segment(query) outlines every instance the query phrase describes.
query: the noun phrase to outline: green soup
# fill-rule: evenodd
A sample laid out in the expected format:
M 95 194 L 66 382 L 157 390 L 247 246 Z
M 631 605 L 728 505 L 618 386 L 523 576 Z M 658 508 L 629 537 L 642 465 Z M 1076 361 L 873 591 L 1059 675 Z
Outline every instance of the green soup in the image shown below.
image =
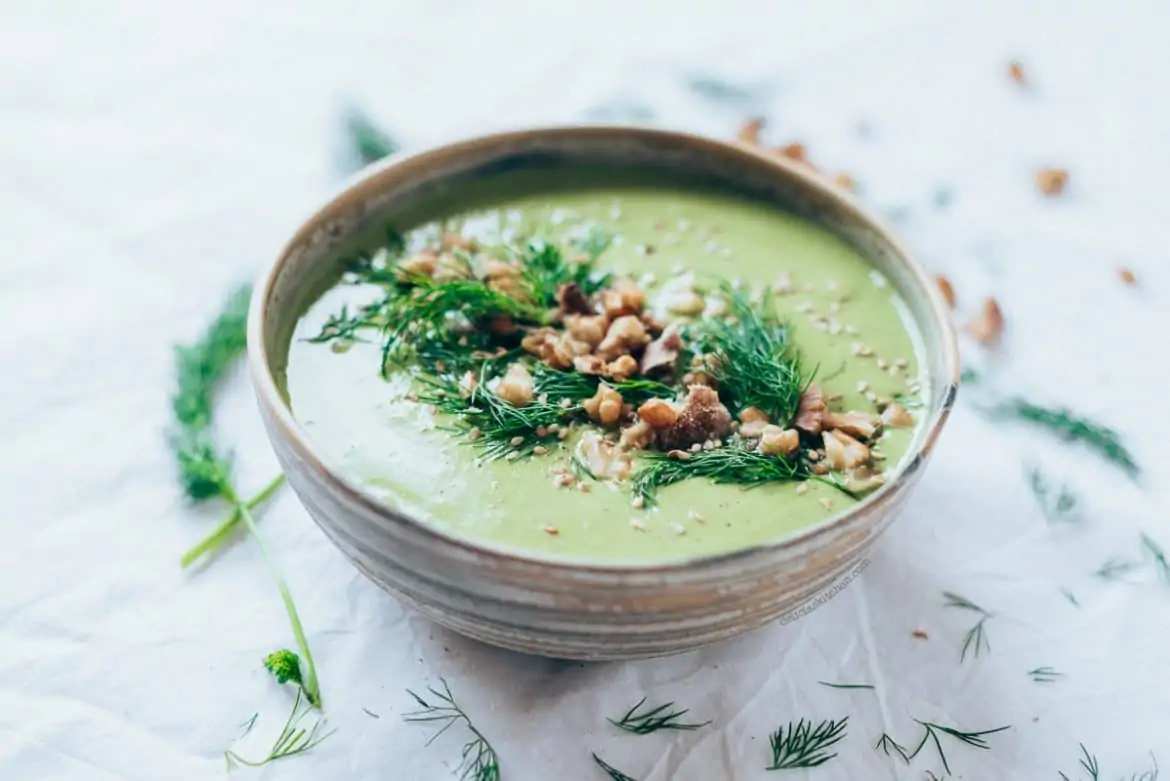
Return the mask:
M 467 438 L 449 432 L 450 420 L 415 399 L 416 384 L 407 368 L 380 374 L 381 350 L 377 332 L 346 346 L 309 341 L 344 304 L 352 310 L 379 297 L 372 285 L 338 284 L 324 292 L 304 313 L 291 340 L 284 383 L 292 411 L 325 458 L 387 504 L 425 524 L 484 545 L 548 557 L 601 561 L 657 561 L 720 553 L 774 540 L 847 510 L 859 500 L 823 480 L 769 483 L 748 487 L 695 478 L 662 488 L 654 506 L 637 507 L 624 483 L 592 480 L 565 487 L 553 478 L 570 465 L 575 436 L 554 444 L 538 457 L 489 460 Z M 918 430 L 918 399 L 928 392 L 919 369 L 922 347 L 907 308 L 888 282 L 852 247 L 822 227 L 765 204 L 720 191 L 683 188 L 679 182 L 651 177 L 558 170 L 516 172 L 439 196 L 396 225 L 413 245 L 443 230 L 488 240 L 503 234 L 538 234 L 555 243 L 589 224 L 614 236 L 596 265 L 640 281 L 651 310 L 683 279 L 725 279 L 745 290 L 776 288 L 773 305 L 792 326 L 792 342 L 834 409 L 876 412 L 875 404 L 896 397 L 916 419 L 915 426 L 886 427 L 871 445 L 887 477 L 895 473 Z

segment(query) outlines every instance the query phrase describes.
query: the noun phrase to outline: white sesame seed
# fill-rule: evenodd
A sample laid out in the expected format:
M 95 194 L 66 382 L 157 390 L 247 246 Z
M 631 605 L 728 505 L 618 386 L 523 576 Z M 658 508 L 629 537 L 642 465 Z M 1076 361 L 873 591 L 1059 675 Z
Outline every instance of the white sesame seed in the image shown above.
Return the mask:
M 583 493 L 587 493 L 591 492 L 592 488 L 591 484 L 583 482 L 578 482 L 578 490 Z
M 511 451 L 505 456 L 505 460 L 510 461 L 514 461 L 518 459 L 520 455 L 518 451 Z
M 834 291 L 838 290 L 839 285 L 837 279 L 830 279 L 826 281 L 826 289 L 830 291 Z
M 676 226 L 678 230 L 684 232 L 688 230 L 691 226 L 691 221 L 684 218 L 682 218 L 677 221 Z
M 834 402 L 839 401 L 843 399 L 843 394 L 837 393 L 833 394 L 830 394 L 823 399 L 827 402 Z
M 808 484 L 802 482 L 797 485 L 794 492 L 798 495 L 802 495 L 808 492 Z
M 866 399 L 871 403 L 876 404 L 878 400 L 876 393 L 869 391 L 864 394 Z
M 856 387 L 858 391 L 863 393 L 869 390 L 869 384 L 866 380 L 862 380 L 858 382 Z
M 725 246 L 719 249 L 719 253 L 722 257 L 726 258 L 730 258 L 733 254 L 731 248 Z
M 851 345 L 851 350 L 854 355 L 859 355 L 864 346 L 861 342 L 853 342 Z
M 833 509 L 833 504 L 831 500 L 826 497 L 822 497 L 818 501 L 824 509 L 829 510 Z
M 677 263 L 672 265 L 670 269 L 670 273 L 674 275 L 681 275 L 686 271 L 686 267 L 682 263 Z
M 477 427 L 473 427 L 468 433 L 468 438 L 473 441 L 479 440 L 482 436 L 482 431 Z
M 705 252 L 711 253 L 715 252 L 718 246 L 713 240 L 709 240 L 704 243 L 703 248 Z
M 630 524 L 635 530 L 640 531 L 645 531 L 645 527 L 643 523 L 640 519 L 631 519 Z
M 620 219 L 622 215 L 622 211 L 620 207 L 615 205 L 610 209 L 609 216 L 611 220 L 616 220 Z
M 902 357 L 894 359 L 894 365 L 900 368 L 906 368 L 908 365 L 908 360 Z
M 537 445 L 533 450 L 534 455 L 538 456 L 542 456 L 548 453 L 548 448 L 542 445 Z
M 554 536 L 559 534 L 559 530 L 557 527 L 550 525 L 546 524 L 541 527 L 542 531 L 549 535 Z
M 796 307 L 796 311 L 800 313 L 808 313 L 814 311 L 814 306 L 811 302 L 803 302 Z
M 829 312 L 836 313 L 840 311 L 840 303 L 834 301 L 829 304 Z
M 900 369 L 896 366 L 890 366 L 888 370 L 888 374 L 893 377 L 897 377 L 900 373 Z
M 885 359 L 879 358 L 876 361 L 877 368 L 881 370 L 886 370 L 889 365 Z
M 671 523 L 670 528 L 674 533 L 680 536 L 686 534 L 686 528 L 682 525 L 678 523 Z
M 688 519 L 700 523 L 706 522 L 702 515 L 692 508 L 687 514 Z
M 524 436 L 514 436 L 510 441 L 511 446 L 518 447 L 524 443 Z
M 690 449 L 691 452 L 697 452 L 701 451 L 702 447 L 700 443 L 693 443 Z
M 819 331 L 826 332 L 829 330 L 829 325 L 827 321 L 822 318 L 817 318 L 813 320 L 813 328 Z
M 818 461 L 821 457 L 819 451 L 815 450 L 809 450 L 807 454 L 807 458 L 811 461 Z
M 845 325 L 843 329 L 845 333 L 852 335 L 856 335 L 860 332 L 858 330 L 855 326 L 849 325 Z
M 559 433 L 560 429 L 560 425 L 555 423 L 547 427 L 547 433 L 553 435 Z
M 645 502 L 643 495 L 638 495 L 633 498 L 632 502 L 632 506 L 637 509 L 643 509 Z
M 842 327 L 838 322 L 832 321 L 829 325 L 827 329 L 828 333 L 834 336 L 839 335 L 842 331 Z
M 886 456 L 882 453 L 871 451 L 871 458 L 876 461 L 882 461 L 886 460 Z

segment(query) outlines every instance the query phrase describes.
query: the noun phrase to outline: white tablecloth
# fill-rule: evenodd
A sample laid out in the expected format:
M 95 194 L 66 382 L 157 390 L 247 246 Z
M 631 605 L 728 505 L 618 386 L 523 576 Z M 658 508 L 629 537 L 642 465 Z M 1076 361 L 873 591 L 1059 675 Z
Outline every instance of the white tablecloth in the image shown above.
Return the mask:
M 973 410 L 980 390 L 967 388 L 920 490 L 855 582 L 810 615 L 698 653 L 633 664 L 583 665 L 527 658 L 460 639 L 399 606 L 343 562 L 286 490 L 262 521 L 290 580 L 319 663 L 332 737 L 313 752 L 240 777 L 417 781 L 451 778 L 461 741 L 454 734 L 424 748 L 425 731 L 399 719 L 410 704 L 403 691 L 446 679 L 500 753 L 505 781 L 600 780 L 591 750 L 641 781 L 767 778 L 768 732 L 790 720 L 850 717 L 838 758 L 792 779 L 920 778 L 943 767 L 928 747 L 909 769 L 872 749 L 883 730 L 904 744 L 918 741 L 917 718 L 975 731 L 1010 724 L 985 750 L 945 743 L 953 773 L 968 780 L 1081 778 L 1079 742 L 1099 757 L 1105 779 L 1170 765 L 1170 589 L 1148 564 L 1121 584 L 1091 575 L 1111 555 L 1141 560 L 1140 530 L 1170 547 L 1165 450 L 1170 229 L 1164 192 L 1170 171 L 1169 4 L 1044 2 L 750 3 L 589 2 L 167 2 L 127 1 L 8 3 L 0 12 L 0 646 L 0 776 L 4 781 L 216 778 L 224 773 L 222 752 L 256 710 L 258 743 L 277 732 L 290 700 L 259 665 L 267 651 L 290 643 L 285 617 L 255 548 L 245 542 L 197 576 L 181 573 L 175 558 L 220 516 L 183 507 L 163 440 L 172 372 L 170 345 L 194 337 L 231 286 L 259 272 L 299 222 L 339 183 L 340 110 L 360 103 L 411 147 L 496 127 L 652 110 L 659 124 L 729 136 L 744 113 L 767 113 L 773 141 L 803 140 L 821 166 L 852 172 L 873 207 L 892 216 L 925 263 L 953 279 L 965 314 L 986 294 L 1003 302 L 1009 330 L 986 385 L 1072 406 L 1121 430 L 1146 470 L 1137 486 L 1097 459 L 1030 429 L 988 423 Z M 256 488 L 276 470 L 241 369 L 223 395 L 217 426 L 236 451 L 240 485 Z M 676 701 L 713 725 L 693 733 L 629 737 L 604 723 L 640 698 Z M 1032 463 L 1082 496 L 1082 524 L 1046 524 L 1023 475 Z M 959 647 L 972 615 L 943 607 L 943 590 L 959 592 L 996 613 L 986 626 L 991 651 L 960 663 Z M 1068 196 L 1045 202 L 1031 179 L 1040 164 L 1071 168 Z M 707 99 L 686 85 L 696 75 L 749 87 L 732 102 Z M 1035 88 L 1022 92 L 1005 78 L 1010 56 L 1024 61 Z M 828 689 L 817 680 L 873 683 L 875 692 Z M 1047 665 L 1067 676 L 1044 686 L 1026 672 Z M 1132 266 L 1142 286 L 1123 288 L 1114 269 Z M 940 188 L 953 194 L 949 208 L 933 203 Z

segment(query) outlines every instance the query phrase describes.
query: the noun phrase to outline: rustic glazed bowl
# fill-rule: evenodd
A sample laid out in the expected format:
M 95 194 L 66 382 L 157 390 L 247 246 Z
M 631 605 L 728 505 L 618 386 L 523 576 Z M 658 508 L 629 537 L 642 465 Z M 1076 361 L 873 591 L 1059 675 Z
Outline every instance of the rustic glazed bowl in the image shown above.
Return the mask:
M 729 638 L 796 611 L 856 566 L 913 490 L 952 407 L 957 385 L 958 363 L 954 335 L 944 304 L 930 279 L 893 237 L 849 196 L 830 187 L 815 174 L 762 150 L 675 132 L 639 128 L 581 126 L 528 130 L 481 137 L 385 162 L 371 170 L 316 213 L 297 232 L 255 289 L 248 329 L 249 358 L 259 404 L 272 444 L 293 489 L 322 530 L 359 570 L 390 593 L 447 628 L 490 644 L 551 657 L 593 660 L 632 659 L 677 653 Z M 457 538 L 390 509 L 325 460 L 291 412 L 278 386 L 294 325 L 324 282 L 340 273 L 334 248 L 355 232 L 390 221 L 395 214 L 433 191 L 513 168 L 562 162 L 667 169 L 728 186 L 816 221 L 854 246 L 891 281 L 908 305 L 924 341 L 923 372 L 929 378 L 927 418 L 897 474 L 862 503 L 782 539 L 729 553 L 661 563 L 636 564 L 554 561 Z

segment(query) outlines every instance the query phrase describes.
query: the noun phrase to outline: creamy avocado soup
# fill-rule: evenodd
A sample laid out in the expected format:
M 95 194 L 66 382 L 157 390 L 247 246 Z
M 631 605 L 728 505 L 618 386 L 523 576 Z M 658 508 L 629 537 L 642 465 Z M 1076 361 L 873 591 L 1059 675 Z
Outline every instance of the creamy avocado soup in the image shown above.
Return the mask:
M 550 557 L 608 561 L 650 561 L 720 553 L 777 539 L 846 510 L 893 475 L 915 437 L 926 380 L 918 374 L 921 345 L 908 312 L 892 286 L 854 249 L 824 228 L 765 203 L 660 177 L 557 169 L 508 173 L 445 193 L 347 248 L 347 273 L 307 308 L 292 337 L 284 380 L 291 409 L 325 457 L 385 503 L 422 522 L 483 545 Z

